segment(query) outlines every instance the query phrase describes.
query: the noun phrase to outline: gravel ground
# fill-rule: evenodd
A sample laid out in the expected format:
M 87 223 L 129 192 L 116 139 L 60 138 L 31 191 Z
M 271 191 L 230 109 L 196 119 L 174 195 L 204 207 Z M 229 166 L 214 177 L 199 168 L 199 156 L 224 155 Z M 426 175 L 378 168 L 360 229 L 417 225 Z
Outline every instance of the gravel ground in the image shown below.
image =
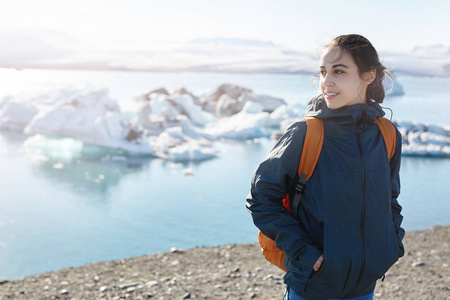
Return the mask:
M 283 272 L 266 262 L 261 254 L 257 244 L 232 245 L 185 250 L 173 249 L 169 252 L 98 263 L 40 274 L 10 281 L 0 279 L 0 299 L 278 299 L 282 299 L 284 291 Z M 425 230 L 407 233 L 404 242 L 407 253 L 391 269 L 386 275 L 384 282 L 379 282 L 375 292 L 375 299 L 405 300 L 410 299 L 450 299 L 450 227 L 440 226 Z

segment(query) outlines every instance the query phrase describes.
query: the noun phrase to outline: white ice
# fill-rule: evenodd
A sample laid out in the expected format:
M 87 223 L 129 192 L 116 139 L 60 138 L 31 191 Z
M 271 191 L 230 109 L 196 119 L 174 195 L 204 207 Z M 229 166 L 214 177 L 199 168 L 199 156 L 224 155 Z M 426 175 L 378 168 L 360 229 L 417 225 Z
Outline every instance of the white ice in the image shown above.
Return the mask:
M 152 156 L 174 161 L 198 161 L 214 158 L 221 154 L 214 146 L 215 140 L 222 139 L 247 140 L 274 136 L 285 130 L 287 126 L 304 116 L 304 106 L 299 104 L 288 106 L 281 99 L 270 96 L 259 95 L 247 88 L 229 84 L 224 84 L 213 90 L 198 97 L 182 89 L 172 94 L 165 92 L 153 92 L 141 98 L 141 109 L 136 113 L 137 118 L 130 122 L 121 111 L 117 102 L 109 97 L 107 90 L 86 90 L 82 92 L 71 90 L 56 91 L 45 96 L 37 95 L 28 101 L 19 101 L 12 97 L 6 97 L 0 100 L 0 129 L 23 131 L 31 137 L 24 143 L 27 147 L 35 149 L 47 149 L 53 145 L 77 145 L 79 141 L 83 146 L 94 145 L 107 148 L 131 156 Z M 403 136 L 403 154 L 421 156 L 450 156 L 450 130 L 449 126 L 403 121 L 395 122 Z M 70 146 L 69 150 L 78 148 Z M 67 138 L 72 139 L 69 144 Z

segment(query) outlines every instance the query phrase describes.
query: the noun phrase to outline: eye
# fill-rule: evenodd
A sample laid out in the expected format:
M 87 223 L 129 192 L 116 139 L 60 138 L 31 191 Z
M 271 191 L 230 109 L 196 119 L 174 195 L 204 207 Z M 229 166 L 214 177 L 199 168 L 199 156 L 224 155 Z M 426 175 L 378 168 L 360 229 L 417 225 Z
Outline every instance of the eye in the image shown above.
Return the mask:
M 320 75 L 325 76 L 326 75 L 326 71 L 325 70 L 321 70 L 319 71 Z
M 337 69 L 333 72 L 335 72 L 335 74 L 342 74 L 345 72 L 339 69 Z

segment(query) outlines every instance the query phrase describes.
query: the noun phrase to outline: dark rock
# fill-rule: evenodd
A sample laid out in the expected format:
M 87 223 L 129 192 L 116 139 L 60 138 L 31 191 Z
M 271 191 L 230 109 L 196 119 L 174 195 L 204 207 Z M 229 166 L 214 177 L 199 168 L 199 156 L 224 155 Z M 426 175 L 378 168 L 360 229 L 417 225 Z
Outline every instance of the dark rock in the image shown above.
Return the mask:
M 129 288 L 137 287 L 137 286 L 141 284 L 142 283 L 132 283 L 128 284 L 124 284 L 119 286 L 121 288 L 119 289 L 126 290 Z

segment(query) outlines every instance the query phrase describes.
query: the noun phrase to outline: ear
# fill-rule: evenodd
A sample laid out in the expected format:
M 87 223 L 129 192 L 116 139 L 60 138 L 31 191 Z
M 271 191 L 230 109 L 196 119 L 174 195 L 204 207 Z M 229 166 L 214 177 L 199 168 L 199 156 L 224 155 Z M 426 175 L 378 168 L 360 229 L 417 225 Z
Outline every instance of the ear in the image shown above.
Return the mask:
M 364 73 L 363 77 L 364 81 L 367 85 L 369 85 L 375 80 L 376 76 L 376 70 L 377 69 L 373 68 L 369 71 Z

